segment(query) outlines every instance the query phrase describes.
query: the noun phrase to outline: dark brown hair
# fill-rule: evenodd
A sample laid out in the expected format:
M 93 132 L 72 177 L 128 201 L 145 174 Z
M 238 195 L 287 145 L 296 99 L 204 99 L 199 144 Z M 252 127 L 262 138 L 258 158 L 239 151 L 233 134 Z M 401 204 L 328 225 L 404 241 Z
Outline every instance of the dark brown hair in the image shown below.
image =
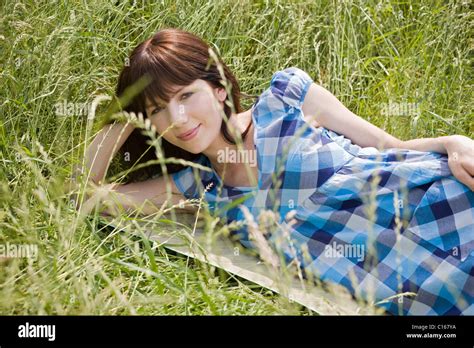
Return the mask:
M 189 32 L 173 28 L 168 28 L 159 31 L 150 38 L 139 44 L 132 52 L 119 76 L 116 92 L 117 97 L 122 96 L 125 90 L 146 75 L 151 78 L 151 82 L 122 109 L 129 112 L 142 113 L 146 119 L 146 101 L 154 102 L 157 98 L 167 103 L 173 97 L 174 91 L 177 87 L 188 85 L 198 79 L 206 80 L 213 88 L 224 87 L 216 62 L 212 60 L 209 54 L 209 45 L 197 36 Z M 120 157 L 123 163 L 124 154 L 128 152 L 130 163 L 135 164 L 143 163 L 150 160 L 157 159 L 154 148 L 147 144 L 147 137 L 143 135 L 141 129 L 135 129 L 119 151 Z M 240 97 L 256 97 L 241 93 L 237 80 L 221 58 L 217 56 L 227 81 L 231 86 L 231 92 L 224 103 L 224 112 L 229 120 L 232 110 L 228 103 L 232 103 L 236 113 L 241 113 Z M 173 157 L 192 161 L 200 155 L 188 152 L 162 139 L 162 148 L 165 158 Z M 149 166 L 130 173 L 127 177 L 129 181 L 142 181 L 162 172 L 159 164 Z M 232 144 L 236 143 L 228 129 L 227 122 L 222 122 L 221 133 L 226 141 Z M 166 163 L 168 174 L 184 169 L 183 165 Z M 244 140 L 252 122 L 241 136 Z

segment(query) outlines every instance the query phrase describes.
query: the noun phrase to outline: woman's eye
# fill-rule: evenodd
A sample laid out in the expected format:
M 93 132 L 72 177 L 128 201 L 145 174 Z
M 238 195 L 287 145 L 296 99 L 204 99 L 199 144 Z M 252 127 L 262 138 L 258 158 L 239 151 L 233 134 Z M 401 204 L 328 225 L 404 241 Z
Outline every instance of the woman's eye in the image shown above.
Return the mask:
M 181 98 L 182 100 L 183 98 L 186 99 L 193 94 L 193 92 L 190 92 L 183 94 Z M 186 95 L 187 97 L 185 98 L 184 98 Z
M 153 115 L 161 111 L 163 109 L 161 108 L 156 108 L 152 110 L 151 115 Z
M 194 92 L 187 92 L 189 93 L 184 93 L 181 97 L 181 99 L 186 99 L 190 97 L 193 93 Z M 151 111 L 151 115 L 153 115 L 159 112 L 164 108 L 161 107 L 157 107 L 159 108 L 156 108 Z

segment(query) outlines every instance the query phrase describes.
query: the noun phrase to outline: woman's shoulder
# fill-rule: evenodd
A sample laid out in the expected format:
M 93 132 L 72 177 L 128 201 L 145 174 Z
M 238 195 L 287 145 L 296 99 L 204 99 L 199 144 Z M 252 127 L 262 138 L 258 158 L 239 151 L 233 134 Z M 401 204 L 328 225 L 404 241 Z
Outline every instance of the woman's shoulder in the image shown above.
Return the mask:
M 304 70 L 293 66 L 278 71 L 273 74 L 270 81 L 269 86 L 259 97 L 254 106 L 254 110 L 253 114 L 257 128 L 265 128 L 269 125 L 278 120 L 282 121 L 285 120 L 289 121 L 299 117 L 305 96 L 313 80 Z
M 307 79 L 311 79 L 311 78 L 308 73 L 304 70 L 296 66 L 291 66 L 277 71 L 272 75 L 271 82 L 272 83 L 277 79 L 279 78 L 283 80 L 288 80 L 294 77 L 295 76 L 301 78 Z
M 270 89 L 273 95 L 279 97 L 287 104 L 294 107 L 301 107 L 305 96 L 313 80 L 306 71 L 294 66 L 277 71 L 273 74 L 270 83 Z

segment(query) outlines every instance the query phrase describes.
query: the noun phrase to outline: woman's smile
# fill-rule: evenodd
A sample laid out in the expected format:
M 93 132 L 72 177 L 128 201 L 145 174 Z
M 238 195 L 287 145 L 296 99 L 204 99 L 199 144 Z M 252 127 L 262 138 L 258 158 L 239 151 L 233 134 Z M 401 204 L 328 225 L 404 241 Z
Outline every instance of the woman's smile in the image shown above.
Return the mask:
M 200 129 L 200 125 L 202 124 L 199 124 L 199 125 L 189 131 L 185 132 L 180 135 L 176 136 L 181 140 L 186 141 L 193 139 L 198 133 Z

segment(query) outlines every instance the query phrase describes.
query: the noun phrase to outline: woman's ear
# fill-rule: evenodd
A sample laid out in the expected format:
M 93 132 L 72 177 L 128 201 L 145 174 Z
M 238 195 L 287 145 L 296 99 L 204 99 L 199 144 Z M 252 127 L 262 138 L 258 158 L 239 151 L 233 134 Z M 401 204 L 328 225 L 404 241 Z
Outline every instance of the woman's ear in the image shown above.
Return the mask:
M 223 87 L 219 87 L 221 88 L 216 88 L 216 95 L 218 99 L 220 102 L 224 102 L 225 101 L 227 97 L 227 93 Z

